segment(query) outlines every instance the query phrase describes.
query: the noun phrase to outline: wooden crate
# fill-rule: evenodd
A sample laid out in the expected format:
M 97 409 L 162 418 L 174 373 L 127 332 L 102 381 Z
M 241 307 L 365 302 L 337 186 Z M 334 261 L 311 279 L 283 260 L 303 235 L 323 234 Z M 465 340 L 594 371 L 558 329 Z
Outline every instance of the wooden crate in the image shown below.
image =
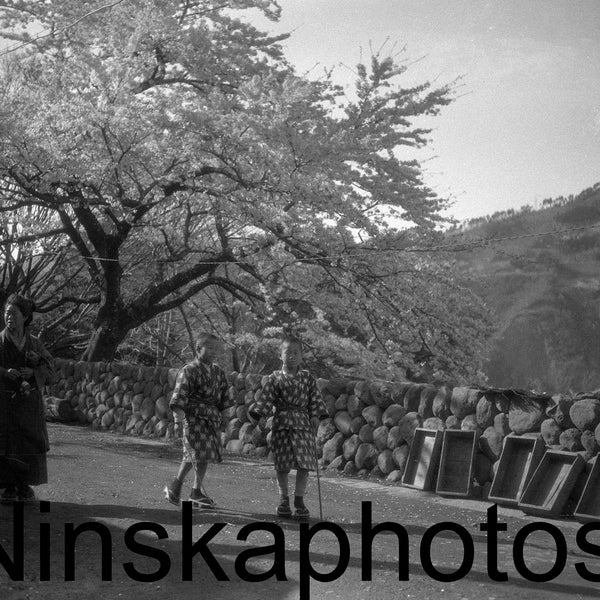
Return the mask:
M 573 515 L 576 520 L 583 523 L 595 521 L 600 521 L 600 461 L 596 458 L 586 480 L 585 486 L 574 511 Z
M 490 488 L 488 500 L 494 503 L 511 506 L 517 506 L 524 490 L 545 453 L 546 448 L 543 439 L 538 438 L 508 435 L 505 439 L 498 466 Z
M 566 503 L 579 475 L 585 467 L 585 461 L 579 454 L 563 451 L 547 450 L 524 491 L 518 504 L 519 508 L 527 513 L 543 516 L 559 516 Z
M 446 496 L 463 497 L 469 496 L 472 488 L 473 466 L 478 435 L 475 431 L 445 430 L 443 434 L 442 447 L 436 489 L 436 493 Z
M 437 476 L 443 436 L 443 432 L 438 430 L 433 430 L 421 428 L 417 428 L 410 449 L 402 481 L 402 485 L 416 489 L 426 491 L 430 490 L 434 487 Z

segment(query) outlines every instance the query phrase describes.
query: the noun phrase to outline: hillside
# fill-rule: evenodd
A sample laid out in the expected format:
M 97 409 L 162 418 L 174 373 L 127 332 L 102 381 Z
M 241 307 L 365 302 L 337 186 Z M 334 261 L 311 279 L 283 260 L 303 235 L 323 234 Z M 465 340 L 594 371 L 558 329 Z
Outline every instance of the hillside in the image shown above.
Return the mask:
M 600 183 L 575 197 L 546 200 L 540 210 L 524 209 L 472 221 L 467 226 L 449 233 L 453 241 L 474 243 L 470 250 L 455 253 L 458 267 L 471 276 L 472 285 L 495 314 L 497 330 L 491 343 L 486 370 L 491 386 L 516 387 L 551 393 L 569 393 L 600 388 Z

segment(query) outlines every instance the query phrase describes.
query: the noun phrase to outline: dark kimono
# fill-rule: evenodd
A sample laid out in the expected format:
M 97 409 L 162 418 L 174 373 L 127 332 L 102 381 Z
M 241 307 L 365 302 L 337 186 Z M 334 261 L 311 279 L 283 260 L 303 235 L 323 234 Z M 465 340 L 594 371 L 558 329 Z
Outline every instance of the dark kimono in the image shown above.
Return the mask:
M 310 420 L 314 417 L 320 418 L 326 414 L 326 409 L 320 392 L 317 387 L 315 378 L 306 370 L 299 370 L 295 375 L 286 374 L 282 371 L 276 371 L 271 374 L 262 390 L 259 400 L 251 407 L 251 411 L 267 417 L 273 412 L 272 434 L 271 443 L 276 471 L 286 472 L 293 468 L 312 470 L 316 469 L 315 433 Z
M 184 366 L 178 373 L 173 394 L 170 401 L 170 408 L 181 407 L 185 416 L 185 422 L 183 440 L 184 456 L 185 460 L 195 463 L 218 462 L 222 460 L 220 431 L 222 422 L 221 411 L 229 406 L 229 398 L 228 385 L 225 373 L 217 364 L 206 365 L 196 358 L 194 361 Z
M 48 482 L 46 454 L 49 448 L 42 391 L 43 386 L 50 378 L 53 372 L 53 359 L 38 339 L 26 333 L 23 347 L 19 349 L 7 336 L 6 331 L 1 331 L 0 336 L 0 489 L 22 484 L 36 485 Z M 6 374 L 10 368 L 18 369 L 28 367 L 34 369 L 34 375 L 25 381 L 25 386 L 22 380 L 13 381 Z M 40 360 L 34 364 L 30 357 L 32 351 L 39 355 Z

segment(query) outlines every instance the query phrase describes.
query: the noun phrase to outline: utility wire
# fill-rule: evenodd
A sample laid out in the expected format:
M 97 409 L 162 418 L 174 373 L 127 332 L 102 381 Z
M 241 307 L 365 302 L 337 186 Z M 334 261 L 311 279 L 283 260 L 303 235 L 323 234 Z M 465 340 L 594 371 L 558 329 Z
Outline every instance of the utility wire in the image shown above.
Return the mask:
M 364 257 L 365 252 L 375 252 L 381 254 L 397 254 L 405 252 L 410 253 L 423 252 L 421 253 L 452 251 L 467 251 L 479 247 L 484 247 L 494 243 L 554 235 L 558 235 L 585 230 L 600 229 L 600 224 L 572 228 L 551 230 L 551 231 L 492 238 L 478 238 L 469 240 L 429 246 L 416 246 L 404 248 L 390 248 L 386 249 L 361 247 L 358 252 L 353 252 L 334 254 L 325 254 L 302 258 L 295 258 L 293 262 L 312 262 L 317 260 L 330 259 L 356 258 Z M 246 264 L 248 260 L 231 260 L 225 261 L 213 260 L 197 261 L 197 264 L 211 265 L 226 264 Z M 86 259 L 92 260 L 118 263 L 119 259 L 90 256 Z M 273 258 L 261 260 L 266 263 L 279 263 L 283 260 Z M 33 256 L 56 255 L 60 252 L 40 252 Z M 507 255 L 513 258 L 523 258 L 517 256 Z M 10 243 L 10 240 L 4 240 L 3 243 Z
M 528 238 L 541 237 L 551 235 L 558 235 L 578 231 L 593 229 L 600 229 L 600 224 L 572 228 L 562 229 L 557 229 L 543 232 L 523 234 L 512 236 L 489 238 L 476 238 L 463 241 L 458 241 L 443 244 L 428 246 L 416 246 L 403 249 L 389 249 L 390 252 L 425 252 L 440 251 L 452 249 L 456 251 L 467 250 L 497 242 L 511 241 Z M 387 250 L 380 250 L 376 248 L 364 248 L 366 249 L 386 252 Z
M 61 27 L 52 27 L 43 31 L 29 40 L 17 44 L 9 47 L 0 52 L 0 58 L 6 55 L 16 51 L 41 39 L 52 36 L 67 30 L 75 26 L 87 18 L 103 10 L 111 8 L 123 2 L 125 0 L 117 0 L 109 4 L 97 8 L 83 15 L 76 20 Z

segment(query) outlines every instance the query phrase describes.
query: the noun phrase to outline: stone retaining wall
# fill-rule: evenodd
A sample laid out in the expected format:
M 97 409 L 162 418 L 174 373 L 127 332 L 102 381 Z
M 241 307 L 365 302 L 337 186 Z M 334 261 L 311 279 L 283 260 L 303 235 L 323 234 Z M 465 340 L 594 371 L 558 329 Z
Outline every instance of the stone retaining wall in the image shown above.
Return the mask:
M 549 448 L 578 452 L 588 461 L 598 453 L 600 441 L 600 401 L 597 393 L 581 394 L 574 397 L 535 395 L 513 390 L 438 387 L 407 382 L 353 381 L 345 379 L 318 379 L 318 386 L 323 394 L 329 417 L 321 422 L 317 432 L 317 447 L 324 468 L 336 469 L 348 475 L 367 475 L 391 481 L 401 481 L 415 428 L 476 430 L 479 434 L 474 469 L 474 494 L 486 497 L 506 434 L 540 435 Z M 142 367 L 117 363 L 79 363 L 57 360 L 57 381 L 47 387 L 47 400 L 52 414 L 99 429 L 113 430 L 128 434 L 170 439 L 173 434 L 172 414 L 168 406 L 178 369 Z M 231 407 L 222 412 L 225 424 L 222 440 L 227 452 L 256 457 L 269 457 L 271 419 L 263 429 L 252 424 L 247 417 L 247 407 L 260 396 L 265 376 L 234 373 L 229 374 Z

